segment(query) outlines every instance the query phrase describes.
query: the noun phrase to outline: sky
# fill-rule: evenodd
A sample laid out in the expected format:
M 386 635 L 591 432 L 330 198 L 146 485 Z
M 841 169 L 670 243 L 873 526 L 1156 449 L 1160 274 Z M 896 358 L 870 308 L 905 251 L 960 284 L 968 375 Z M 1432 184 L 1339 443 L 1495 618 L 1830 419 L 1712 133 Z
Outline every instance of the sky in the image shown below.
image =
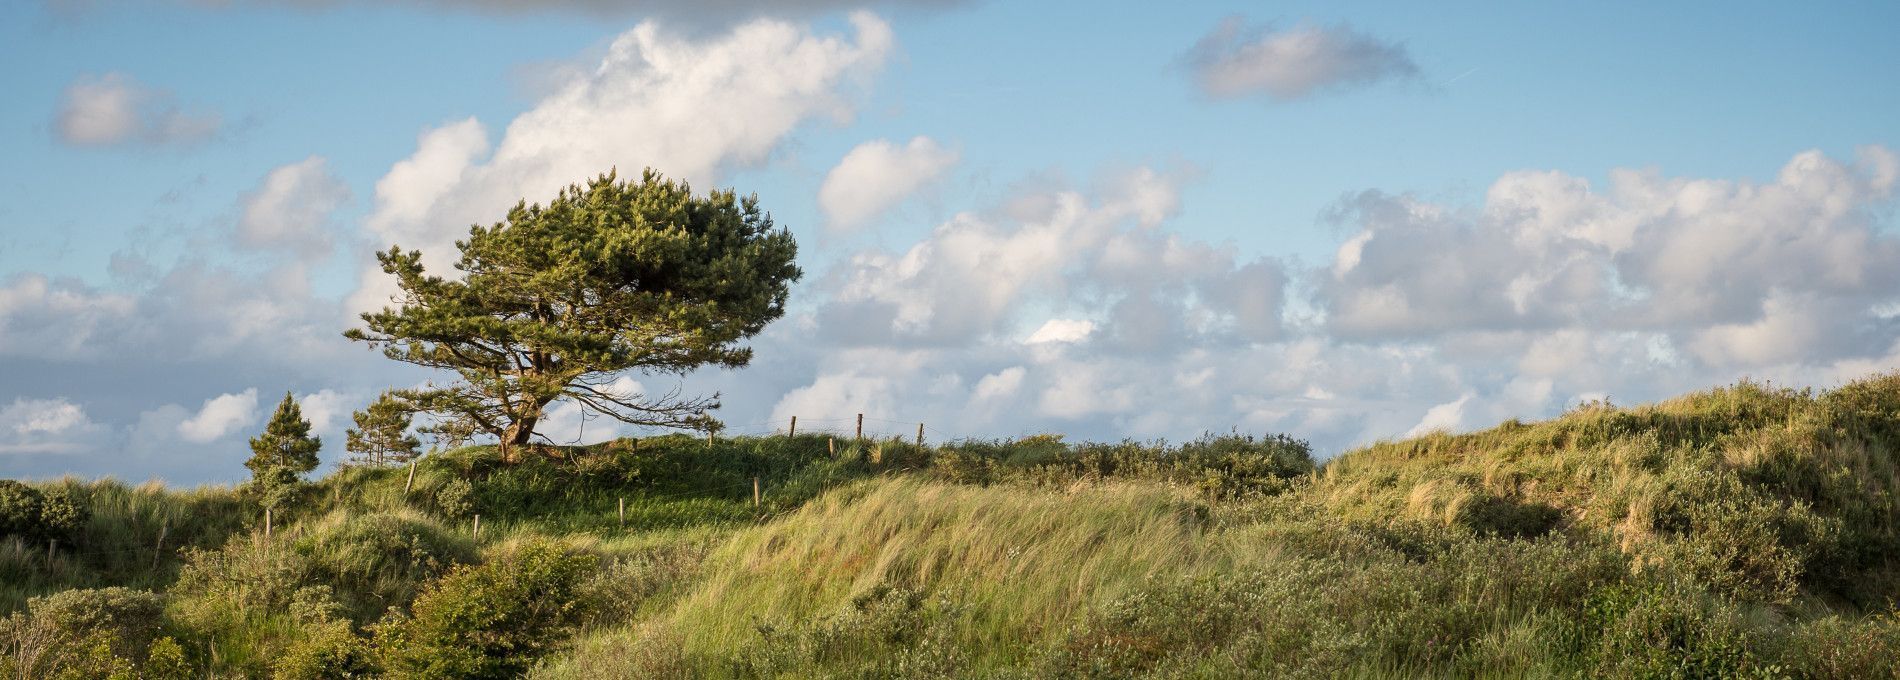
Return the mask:
M 397 244 L 443 270 L 468 227 L 607 171 L 651 168 L 694 185 L 749 193 L 798 239 L 803 270 L 785 316 L 752 340 L 752 366 L 677 376 L 629 374 L 645 392 L 719 393 L 729 433 L 846 427 L 862 412 L 872 433 L 910 434 L 921 421 L 933 440 L 1060 433 L 1072 440 L 1186 440 L 1208 433 L 1291 433 L 1327 457 L 1381 439 L 1552 416 L 1589 399 L 1632 405 L 1744 379 L 1822 388 L 1900 367 L 1900 70 L 1900 6 L 1893 3 L 1079 3 L 605 0 L 31 0 L 0 5 L 0 262 L 0 477 L 101 476 L 188 484 L 242 480 L 247 444 L 285 393 L 296 395 L 335 462 L 351 415 L 384 390 L 441 379 L 342 338 L 362 311 L 387 305 L 391 288 L 371 254 Z M 541 430 L 563 444 L 645 433 L 560 403 Z

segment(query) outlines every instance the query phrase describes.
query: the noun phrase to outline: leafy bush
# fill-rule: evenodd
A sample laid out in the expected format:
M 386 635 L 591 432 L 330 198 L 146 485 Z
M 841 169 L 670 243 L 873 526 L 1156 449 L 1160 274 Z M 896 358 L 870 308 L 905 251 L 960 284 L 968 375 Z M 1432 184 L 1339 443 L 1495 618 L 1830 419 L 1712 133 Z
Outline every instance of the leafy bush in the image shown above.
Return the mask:
M 375 671 L 372 649 L 367 640 L 355 634 L 349 622 L 344 620 L 327 620 L 307 624 L 301 627 L 302 637 L 289 645 L 275 665 L 273 677 L 277 680 L 328 680 L 340 678 L 363 678 L 374 677 Z
M 152 650 L 163 621 L 163 602 L 159 595 L 148 592 L 111 587 L 99 589 L 76 589 L 30 600 L 28 613 L 16 613 L 0 624 L 0 646 L 5 647 L 8 670 L 21 677 L 91 678 L 96 677 L 130 677 L 133 670 Z M 159 665 L 169 667 L 176 664 L 162 657 Z M 167 655 L 171 654 L 160 645 L 158 650 Z
M 90 510 L 77 499 L 69 489 L 62 486 L 52 488 L 45 492 L 14 480 L 0 480 L 0 536 L 15 536 L 28 540 L 43 541 L 50 538 L 71 541 L 90 518 Z
M 0 535 L 16 535 L 36 538 L 41 531 L 43 495 L 37 490 L 15 480 L 0 480 Z
M 376 626 L 376 645 L 385 667 L 392 677 L 437 678 L 509 678 L 521 675 L 541 656 L 565 638 L 583 618 L 584 607 L 576 591 L 599 560 L 549 543 L 531 543 L 479 566 L 458 566 L 418 595 L 410 615 L 389 619 Z

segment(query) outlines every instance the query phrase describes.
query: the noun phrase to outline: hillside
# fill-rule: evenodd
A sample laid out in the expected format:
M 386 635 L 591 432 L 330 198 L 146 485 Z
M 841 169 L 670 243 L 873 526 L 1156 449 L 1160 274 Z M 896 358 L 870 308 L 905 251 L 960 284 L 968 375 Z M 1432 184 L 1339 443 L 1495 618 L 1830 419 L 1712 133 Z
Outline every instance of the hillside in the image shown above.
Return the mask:
M 4 675 L 94 677 L 136 668 L 146 677 L 650 677 L 1163 677 L 1328 676 L 1895 677 L 1900 653 L 1900 530 L 1895 453 L 1900 444 L 1900 376 L 1887 374 L 1818 393 L 1743 383 L 1639 407 L 1587 404 L 1552 420 L 1376 444 L 1316 465 L 1302 442 L 1288 437 L 1210 437 L 1183 444 L 1069 444 L 1054 436 L 918 447 L 901 441 L 828 443 L 826 435 L 705 440 L 676 435 L 559 451 L 560 457 L 509 466 L 480 446 L 429 456 L 409 482 L 407 469 L 343 469 L 315 483 L 266 539 L 255 503 L 228 486 L 183 490 L 70 480 L 0 490 L 0 510 L 37 498 L 42 524 L 12 522 L 0 551 L 0 606 L 14 612 L 1 631 Z

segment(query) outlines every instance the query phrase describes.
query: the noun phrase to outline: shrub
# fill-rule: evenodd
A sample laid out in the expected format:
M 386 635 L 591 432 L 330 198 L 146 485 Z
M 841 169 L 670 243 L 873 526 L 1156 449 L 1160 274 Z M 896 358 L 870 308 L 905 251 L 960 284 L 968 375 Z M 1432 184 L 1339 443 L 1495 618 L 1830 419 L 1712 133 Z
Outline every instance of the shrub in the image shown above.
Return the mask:
M 43 491 L 14 480 L 0 480 L 0 536 L 14 536 L 31 541 L 44 541 L 48 539 L 72 540 L 84 526 L 90 517 L 89 509 L 66 486 L 59 486 Z
M 434 498 L 438 510 L 447 517 L 456 518 L 466 517 L 475 510 L 475 497 L 473 485 L 465 479 L 457 478 L 448 482 L 436 491 Z
M 467 539 L 447 530 L 430 518 L 411 511 L 389 513 L 350 514 L 338 511 L 307 527 L 307 533 L 292 544 L 310 574 L 306 578 L 329 587 L 350 617 L 359 622 L 369 622 L 389 607 L 407 605 L 425 583 L 443 574 L 451 565 L 473 561 L 476 554 Z
M 98 589 L 76 589 L 31 599 L 27 613 L 16 613 L 0 624 L 0 646 L 6 650 L 6 664 L 15 675 L 28 678 L 51 677 L 64 678 L 129 677 L 138 662 L 146 657 L 161 626 L 163 611 L 162 598 L 149 592 L 113 587 Z
M 277 680 L 327 680 L 339 678 L 371 678 L 375 671 L 371 647 L 366 640 L 355 634 L 349 622 L 344 620 L 329 620 L 305 624 L 302 628 L 303 637 L 290 644 L 275 665 L 273 677 Z
M 39 491 L 15 480 L 0 480 L 0 535 L 17 535 L 31 538 L 38 536 L 41 523 L 43 496 Z
M 167 636 L 160 638 L 152 644 L 148 652 L 146 661 L 141 671 L 141 680 L 189 680 L 195 677 L 195 670 L 189 662 L 181 645 L 171 637 Z
M 397 616 L 376 626 L 376 646 L 388 672 L 394 677 L 429 678 L 508 678 L 522 675 L 537 659 L 566 637 L 581 620 L 585 609 L 577 596 L 578 587 L 597 566 L 597 557 L 574 553 L 550 543 L 531 543 L 481 566 L 458 566 L 418 595 L 409 617 Z

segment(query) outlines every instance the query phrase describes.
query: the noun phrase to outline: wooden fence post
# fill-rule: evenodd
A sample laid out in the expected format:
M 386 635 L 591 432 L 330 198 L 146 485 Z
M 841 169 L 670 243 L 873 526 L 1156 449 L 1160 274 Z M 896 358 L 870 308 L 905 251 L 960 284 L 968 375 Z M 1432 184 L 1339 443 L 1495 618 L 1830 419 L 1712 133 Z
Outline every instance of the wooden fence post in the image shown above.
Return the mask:
M 272 508 L 266 506 L 265 523 L 265 538 L 270 538 L 272 534 L 273 516 Z
M 796 435 L 797 416 L 791 416 L 789 429 L 788 430 L 788 437 L 792 437 Z
M 863 428 L 864 414 L 861 413 L 857 414 L 856 439 L 861 440 L 863 439 Z
M 480 523 L 480 514 L 475 514 L 473 520 L 473 528 L 472 533 L 474 537 L 479 537 Z
M 404 491 L 406 497 L 412 489 L 419 457 L 412 457 L 411 463 Z
M 760 479 L 757 475 L 753 480 L 754 504 L 756 508 L 760 507 L 762 502 L 761 496 Z
M 827 441 L 828 445 L 828 452 L 831 457 L 835 458 L 837 454 L 835 442 L 835 438 L 828 437 Z
M 52 565 L 56 548 L 57 539 L 49 539 L 49 544 L 46 561 L 47 567 L 50 569 Z
M 165 538 L 168 524 L 162 522 L 160 531 L 158 532 L 152 568 L 154 571 L 158 568 L 162 554 L 163 546 L 163 542 Z
M 713 430 L 709 429 L 707 432 L 707 443 L 710 450 L 714 445 L 714 440 L 715 434 Z
M 916 438 L 916 445 L 921 448 L 924 443 L 924 429 L 925 431 L 924 423 L 920 422 L 918 426 Z
M 623 496 L 619 500 L 619 507 L 618 511 L 619 517 L 619 526 L 624 529 L 625 523 L 625 500 Z

